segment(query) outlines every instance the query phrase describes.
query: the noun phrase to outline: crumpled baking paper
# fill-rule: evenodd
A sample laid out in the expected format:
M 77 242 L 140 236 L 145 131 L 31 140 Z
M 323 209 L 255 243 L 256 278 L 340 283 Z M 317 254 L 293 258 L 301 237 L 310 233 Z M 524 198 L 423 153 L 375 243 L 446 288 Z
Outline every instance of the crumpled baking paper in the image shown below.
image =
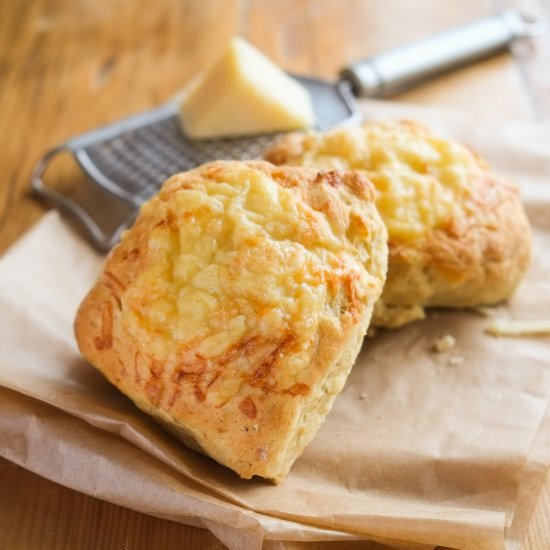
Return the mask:
M 210 459 L 187 449 L 137 408 L 79 356 L 71 327 L 77 307 L 97 276 L 103 259 L 55 213 L 49 213 L 0 260 L 0 455 L 47 478 L 77 490 L 145 513 L 209 529 L 230 549 L 291 548 L 297 542 L 334 541 L 334 549 L 373 540 L 372 548 L 425 549 L 439 545 L 471 550 L 518 548 L 545 480 L 550 461 L 550 338 L 495 338 L 483 333 L 488 319 L 473 311 L 439 311 L 398 331 L 382 332 L 366 340 L 345 388 L 318 434 L 279 487 L 258 479 L 247 481 Z M 422 110 L 380 102 L 365 103 L 366 117 L 407 117 L 426 122 L 439 131 L 467 142 L 492 162 L 495 169 L 518 181 L 533 229 L 535 250 L 532 268 L 510 303 L 495 308 L 495 315 L 517 319 L 550 318 L 550 126 L 471 122 L 462 115 Z M 431 351 L 435 340 L 448 333 L 456 339 L 456 347 L 442 354 Z

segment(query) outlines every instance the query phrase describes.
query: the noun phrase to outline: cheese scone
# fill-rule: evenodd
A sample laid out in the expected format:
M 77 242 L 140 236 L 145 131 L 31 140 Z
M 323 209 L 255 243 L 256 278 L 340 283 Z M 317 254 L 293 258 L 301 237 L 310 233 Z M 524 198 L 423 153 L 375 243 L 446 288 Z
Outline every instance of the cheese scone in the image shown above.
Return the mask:
M 387 267 L 387 232 L 374 204 L 374 188 L 363 174 L 274 166 L 266 162 L 217 161 L 171 177 L 156 196 L 143 205 L 135 223 L 109 255 L 99 279 L 81 305 L 75 321 L 76 338 L 83 355 L 142 409 L 156 417 L 192 448 L 204 452 L 245 478 L 257 475 L 279 482 L 317 431 L 342 387 L 359 351 L 375 303 L 381 294 Z
M 438 137 L 420 125 L 409 121 L 368 123 L 361 127 L 335 130 L 322 134 L 289 134 L 264 154 L 265 158 L 278 165 L 291 165 L 331 169 L 352 169 L 363 171 L 376 187 L 376 204 L 388 230 L 389 260 L 387 279 L 381 300 L 376 304 L 372 325 L 395 328 L 425 315 L 424 308 L 437 307 L 460 308 L 495 304 L 509 297 L 526 271 L 531 256 L 531 232 L 516 186 L 492 173 L 487 163 L 468 148 L 455 141 Z

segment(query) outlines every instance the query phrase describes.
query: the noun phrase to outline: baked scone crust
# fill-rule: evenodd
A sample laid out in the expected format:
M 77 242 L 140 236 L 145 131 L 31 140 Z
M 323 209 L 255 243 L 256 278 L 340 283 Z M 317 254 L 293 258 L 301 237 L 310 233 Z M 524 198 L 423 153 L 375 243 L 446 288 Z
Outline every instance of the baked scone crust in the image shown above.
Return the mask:
M 155 197 L 143 206 L 136 222 L 109 255 L 99 279 L 81 305 L 75 321 L 75 333 L 82 354 L 143 410 L 153 415 L 190 446 L 209 455 L 247 479 L 255 474 L 279 482 L 316 432 L 341 389 L 359 351 L 375 303 L 381 294 L 387 267 L 387 232 L 374 204 L 374 188 L 363 174 L 274 166 L 266 162 L 217 161 L 170 178 Z
M 388 229 L 389 239 L 389 255 L 388 276 L 381 300 L 376 305 L 372 325 L 394 328 L 424 316 L 424 308 L 437 307 L 461 308 L 497 304 L 510 296 L 527 270 L 531 255 L 531 232 L 516 186 L 493 173 L 486 162 L 462 144 L 436 136 L 422 125 L 409 121 L 366 123 L 358 128 L 332 130 L 324 134 L 293 133 L 285 137 L 263 155 L 274 164 L 364 171 L 377 189 L 377 204 Z

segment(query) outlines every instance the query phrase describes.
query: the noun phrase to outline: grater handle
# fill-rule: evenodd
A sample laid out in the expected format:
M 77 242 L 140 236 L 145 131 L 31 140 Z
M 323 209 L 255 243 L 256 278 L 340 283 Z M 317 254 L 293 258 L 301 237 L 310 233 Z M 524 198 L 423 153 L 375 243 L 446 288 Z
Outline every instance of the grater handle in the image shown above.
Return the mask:
M 46 168 L 53 158 L 64 152 L 72 152 L 71 148 L 64 144 L 48 151 L 37 164 L 32 175 L 32 190 L 41 198 L 51 203 L 60 210 L 67 214 L 81 224 L 89 236 L 95 247 L 102 252 L 108 252 L 118 241 L 122 232 L 131 224 L 136 214 L 134 212 L 118 226 L 110 235 L 105 233 L 87 211 L 79 204 L 70 198 L 56 190 L 46 185 L 43 180 L 43 175 Z
M 512 10 L 507 10 L 435 36 L 352 64 L 345 68 L 340 75 L 340 80 L 349 81 L 356 96 L 373 97 L 386 96 L 410 87 L 415 84 L 430 77 L 487 57 L 505 49 L 517 38 L 533 37 L 542 34 L 545 29 L 544 23 Z

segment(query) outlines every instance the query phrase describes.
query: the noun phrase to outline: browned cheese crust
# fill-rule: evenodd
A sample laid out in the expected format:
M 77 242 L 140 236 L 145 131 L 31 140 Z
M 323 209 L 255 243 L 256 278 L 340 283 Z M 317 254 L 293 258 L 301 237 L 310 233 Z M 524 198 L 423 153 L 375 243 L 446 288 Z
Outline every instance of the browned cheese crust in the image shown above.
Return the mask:
M 83 302 L 75 320 L 76 337 L 83 355 L 143 410 L 150 413 L 193 448 L 208 454 L 246 479 L 254 475 L 280 481 L 318 429 L 344 383 L 357 354 L 383 286 L 387 265 L 387 232 L 374 204 L 374 189 L 365 176 L 354 172 L 338 172 L 274 166 L 265 162 L 218 161 L 169 178 L 157 196 L 143 206 L 138 219 L 109 255 L 99 279 Z
M 265 158 L 275 164 L 338 169 L 353 169 L 363 171 L 377 188 L 377 204 L 389 232 L 389 260 L 387 281 L 381 299 L 375 307 L 373 325 L 394 328 L 424 316 L 424 308 L 437 307 L 461 308 L 495 304 L 508 299 L 527 270 L 531 254 L 531 235 L 529 226 L 516 186 L 494 174 L 486 163 L 468 148 L 452 140 L 441 138 L 413 121 L 370 123 L 358 128 L 336 130 L 323 134 L 297 133 L 287 136 L 265 153 Z

